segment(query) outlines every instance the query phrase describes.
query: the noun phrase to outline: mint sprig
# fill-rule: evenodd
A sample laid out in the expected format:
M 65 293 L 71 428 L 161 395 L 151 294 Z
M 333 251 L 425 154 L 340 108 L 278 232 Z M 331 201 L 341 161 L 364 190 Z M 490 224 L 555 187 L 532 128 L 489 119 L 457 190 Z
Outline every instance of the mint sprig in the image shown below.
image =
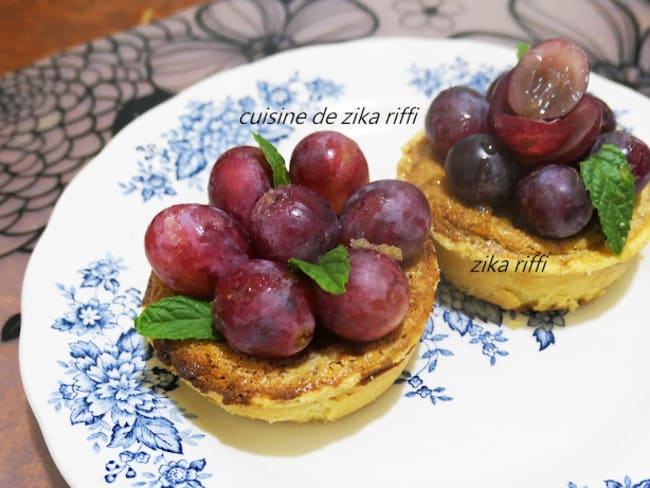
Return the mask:
M 146 337 L 154 339 L 170 339 L 174 340 L 189 339 L 205 339 L 216 340 L 222 338 L 214 329 L 211 302 L 203 301 L 180 295 L 164 298 L 157 302 L 148 305 L 134 321 L 137 332 Z
M 628 236 L 632 219 L 635 195 L 634 178 L 627 160 L 621 149 L 612 144 L 603 144 L 598 152 L 585 161 L 580 163 L 580 173 L 589 194 L 592 205 L 596 208 L 606 241 L 612 251 L 618 255 L 622 252 Z
M 325 291 L 337 295 L 344 293 L 349 278 L 350 266 L 349 256 L 347 248 L 340 244 L 320 257 L 317 264 L 294 258 L 289 258 L 289 264 L 294 267 L 300 270 L 312 279 Z
M 276 187 L 289 184 L 290 182 L 290 177 L 286 168 L 286 164 L 284 159 L 273 144 L 258 133 L 252 132 L 253 137 L 264 154 L 265 157 L 272 169 L 273 179 L 273 186 Z
M 529 44 L 524 42 L 520 42 L 517 47 L 517 59 L 519 60 L 527 53 L 530 48 Z

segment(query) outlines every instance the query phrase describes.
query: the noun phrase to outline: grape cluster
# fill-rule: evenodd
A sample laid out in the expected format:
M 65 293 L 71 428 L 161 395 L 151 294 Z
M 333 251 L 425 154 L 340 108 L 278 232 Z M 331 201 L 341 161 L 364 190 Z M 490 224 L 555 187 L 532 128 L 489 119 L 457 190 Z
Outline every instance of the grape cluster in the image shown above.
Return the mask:
M 620 148 L 628 160 L 635 182 L 636 193 L 640 192 L 650 180 L 650 150 L 646 144 L 631 134 L 617 130 L 615 114 L 603 100 L 587 92 L 590 71 L 587 56 L 581 48 L 564 39 L 548 39 L 533 45 L 519 60 L 515 67 L 494 79 L 484 97 L 467 87 L 455 86 L 441 91 L 432 101 L 425 120 L 425 132 L 436 154 L 444 161 L 447 185 L 453 194 L 469 204 L 488 205 L 496 209 L 507 207 L 516 209 L 513 221 L 546 237 L 563 238 L 574 235 L 586 226 L 594 213 L 588 193 L 577 169 L 577 164 L 598 151 L 602 144 L 612 144 Z
M 145 233 L 145 252 L 152 269 L 163 282 L 179 293 L 212 301 L 215 326 L 233 349 L 259 357 L 287 357 L 304 349 L 314 336 L 317 323 L 345 340 L 366 341 L 378 339 L 395 329 L 406 315 L 409 302 L 409 283 L 403 267 L 415 258 L 430 230 L 431 214 L 426 198 L 416 186 L 394 178 L 370 182 L 367 160 L 355 141 L 337 131 L 319 131 L 308 135 L 297 144 L 292 152 L 288 172 L 291 182 L 274 187 L 273 170 L 261 148 L 250 146 L 234 147 L 222 154 L 212 167 L 208 187 L 208 204 L 178 204 L 164 209 L 153 218 Z M 289 265 L 289 257 L 317 264 L 323 255 L 339 245 L 348 246 L 349 274 L 345 291 L 339 295 L 328 292 Z M 400 261 L 377 250 L 385 244 L 402 256 Z

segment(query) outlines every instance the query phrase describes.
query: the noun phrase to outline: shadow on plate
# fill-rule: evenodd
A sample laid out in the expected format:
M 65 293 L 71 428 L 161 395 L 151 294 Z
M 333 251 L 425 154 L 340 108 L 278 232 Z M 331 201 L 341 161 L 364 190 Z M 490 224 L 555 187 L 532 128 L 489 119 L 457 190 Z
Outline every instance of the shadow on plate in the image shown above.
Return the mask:
M 241 450 L 260 455 L 284 457 L 298 456 L 321 448 L 326 445 L 350 436 L 366 428 L 370 428 L 375 421 L 394 408 L 404 393 L 403 385 L 392 384 L 387 391 L 373 402 L 357 411 L 333 422 L 317 422 L 300 424 L 285 422 L 271 424 L 263 421 L 250 419 L 227 413 L 187 386 L 182 386 L 174 395 L 176 402 L 198 417 L 189 421 L 199 430 L 218 439 L 222 444 Z
M 640 266 L 640 262 L 643 257 L 638 255 L 632 260 L 628 268 L 620 278 L 606 290 L 604 294 L 588 303 L 581 306 L 576 310 L 567 315 L 567 325 L 576 326 L 586 324 L 600 317 L 620 304 L 631 291 Z

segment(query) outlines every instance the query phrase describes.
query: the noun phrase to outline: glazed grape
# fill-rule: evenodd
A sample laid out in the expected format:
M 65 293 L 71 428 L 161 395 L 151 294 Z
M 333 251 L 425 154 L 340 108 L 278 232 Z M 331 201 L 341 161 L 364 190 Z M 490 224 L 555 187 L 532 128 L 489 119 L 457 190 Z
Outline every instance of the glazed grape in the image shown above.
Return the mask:
M 490 90 L 490 99 L 488 115 L 487 117 L 489 129 L 493 130 L 495 123 L 495 116 L 498 114 L 516 115 L 510 106 L 508 100 L 508 93 L 510 85 L 510 81 L 512 76 L 512 70 L 503 74 L 492 82 Z
M 249 259 L 250 253 L 249 245 L 244 231 L 239 223 L 221 209 L 209 205 L 191 204 L 177 204 L 162 210 L 152 220 L 146 230 L 144 240 L 146 256 L 155 274 L 168 286 L 180 294 L 211 299 L 217 282 L 235 267 Z
M 515 202 L 518 213 L 524 223 L 542 236 L 561 239 L 576 234 L 588 223 L 592 216 L 593 210 L 586 188 L 579 174 L 573 167 L 566 165 L 545 165 L 535 170 L 518 182 L 515 194 Z
M 460 86 L 455 86 L 442 91 L 432 100 L 425 119 L 425 132 L 438 156 L 444 158 L 449 150 L 455 143 L 472 134 L 487 132 L 487 117 L 489 109 L 489 103 L 481 94 L 471 88 Z
M 252 209 L 250 227 L 250 237 L 255 251 L 258 257 L 285 262 L 291 257 L 313 262 L 322 254 L 339 243 L 341 236 L 341 225 L 332 207 L 317 193 L 301 185 L 291 184 L 270 189 L 258 200 Z
M 458 197 L 472 204 L 486 204 L 497 207 L 503 205 L 510 197 L 514 189 L 519 173 L 519 169 L 514 156 L 497 138 L 489 134 L 475 134 L 464 139 L 452 147 L 447 156 L 445 163 L 446 180 L 452 193 Z
M 567 140 L 571 133 L 571 127 L 562 117 L 548 121 L 533 119 L 502 113 L 496 113 L 493 117 L 494 132 L 504 144 L 517 153 L 526 156 L 540 156 L 559 149 Z
M 339 132 L 333 131 L 319 131 L 310 134 L 302 139 L 295 147 L 292 153 L 290 161 L 290 175 L 293 183 L 300 184 L 314 190 L 327 200 L 336 212 L 340 212 L 348 198 L 360 187 L 369 182 L 369 170 L 365 156 L 355 141 Z
M 601 105 L 595 98 L 588 94 L 585 94 L 573 110 L 566 115 L 563 119 L 571 128 L 571 132 L 568 138 L 559 148 L 540 157 L 536 162 L 559 163 L 569 163 L 574 162 L 582 158 L 588 153 L 600 131 L 602 120 L 602 112 Z
M 420 249 L 429 231 L 431 224 L 431 211 L 426 197 L 416 186 L 406 181 L 388 179 L 373 181 L 362 187 L 350 197 L 340 216 L 343 233 L 342 241 L 347 244 L 353 239 L 364 238 L 374 244 L 388 244 L 401 248 L 404 264 L 413 259 Z
M 598 97 L 591 95 L 601 106 L 602 118 L 601 128 L 600 129 L 601 133 L 611 132 L 615 130 L 617 126 L 616 116 L 611 108 L 605 101 Z
M 392 260 L 383 254 L 370 249 L 351 249 L 349 253 L 350 263 L 350 273 L 345 293 L 338 295 L 330 294 L 315 286 L 316 314 L 323 326 L 341 337 L 356 341 L 371 341 L 382 337 L 394 330 L 401 322 L 408 311 L 409 299 L 409 283 L 403 270 Z
M 621 149 L 629 163 L 635 180 L 635 190 L 638 194 L 647 185 L 650 180 L 650 150 L 645 143 L 630 133 L 623 131 L 615 131 L 602 134 L 598 136 L 590 154 L 596 153 L 603 144 L 613 144 Z
M 259 197 L 271 188 L 272 171 L 260 148 L 249 146 L 239 146 L 228 150 L 218 158 L 211 171 L 208 184 L 208 192 L 209 202 L 213 205 L 221 208 L 234 217 L 248 230 L 250 223 L 250 216 L 252 208 Z
M 217 283 L 213 305 L 215 323 L 230 346 L 239 351 L 259 357 L 285 357 L 290 356 L 304 349 L 310 342 L 314 334 L 315 320 L 310 306 L 306 286 L 282 264 L 266 260 L 253 259 L 244 263 Z
M 496 91 L 496 88 L 503 78 L 509 74 L 509 71 L 505 71 L 494 78 L 489 85 L 487 89 L 485 94 L 485 98 L 490 102 L 491 102 L 493 98 Z
M 586 92 L 589 78 L 589 62 L 586 54 L 580 47 L 563 39 L 547 39 L 533 46 L 523 55 L 513 70 L 508 93 L 508 101 L 515 113 L 524 117 L 536 119 L 550 119 L 564 116 L 574 108 Z

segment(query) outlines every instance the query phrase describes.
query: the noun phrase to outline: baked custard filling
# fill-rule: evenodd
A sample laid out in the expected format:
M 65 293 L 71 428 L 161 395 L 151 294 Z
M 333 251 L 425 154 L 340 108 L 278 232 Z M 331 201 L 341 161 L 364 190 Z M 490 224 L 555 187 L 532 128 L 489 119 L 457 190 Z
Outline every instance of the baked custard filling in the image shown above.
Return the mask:
M 650 191 L 647 187 L 637 196 L 627 241 L 622 253 L 618 256 L 610 250 L 596 218 L 576 235 L 562 239 L 545 238 L 514 225 L 507 208 L 499 212 L 486 205 L 469 205 L 454 195 L 446 184 L 444 164 L 436 155 L 425 133 L 421 130 L 403 148 L 403 155 L 398 165 L 398 177 L 417 185 L 428 198 L 432 212 L 432 235 L 437 249 L 439 264 L 443 277 L 465 292 L 496 304 L 506 309 L 532 310 L 572 309 L 604 293 L 605 289 L 622 275 L 632 260 L 650 240 Z

